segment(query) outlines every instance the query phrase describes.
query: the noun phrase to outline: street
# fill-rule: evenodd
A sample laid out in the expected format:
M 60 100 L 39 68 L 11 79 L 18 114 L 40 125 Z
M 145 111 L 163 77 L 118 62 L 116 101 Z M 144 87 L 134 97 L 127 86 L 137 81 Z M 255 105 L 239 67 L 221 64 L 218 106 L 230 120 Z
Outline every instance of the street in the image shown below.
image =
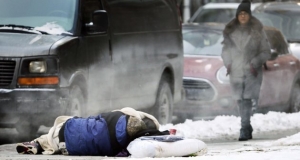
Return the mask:
M 275 147 L 266 147 L 261 144 L 265 143 L 270 142 L 277 139 L 292 135 L 300 131 L 300 130 L 293 130 L 282 132 L 279 134 L 274 134 L 270 136 L 268 135 L 254 135 L 254 139 L 250 141 L 241 142 L 234 140 L 235 141 L 230 140 L 230 141 L 223 140 L 223 142 L 206 142 L 208 146 L 208 151 L 204 158 L 215 156 L 222 156 L 234 153 L 261 152 L 267 152 L 280 151 L 280 149 Z M 84 156 L 75 156 L 69 157 L 71 156 L 53 155 L 24 155 L 18 154 L 15 150 L 15 144 L 6 144 L 0 146 L 0 159 L 9 159 L 13 160 L 20 159 L 55 159 L 68 160 L 94 159 L 116 159 L 111 157 L 98 157 Z M 295 147 L 292 149 L 300 151 L 300 146 L 288 146 L 291 147 Z M 191 159 L 187 157 L 183 159 Z M 126 159 L 121 157 L 120 157 L 120 159 Z M 197 159 L 202 158 L 201 156 Z
M 274 145 L 277 140 L 280 139 L 285 138 L 296 134 L 300 132 L 299 124 L 297 124 L 298 118 L 300 113 L 289 114 L 273 112 L 265 115 L 257 114 L 252 117 L 252 121 L 254 129 L 253 138 L 252 140 L 239 142 L 237 141 L 238 135 L 239 122 L 240 118 L 232 116 L 221 116 L 211 121 L 194 121 L 188 120 L 184 123 L 180 124 L 168 124 L 161 127 L 164 130 L 168 128 L 176 128 L 179 135 L 185 135 L 185 137 L 193 137 L 201 140 L 207 144 L 207 152 L 205 155 L 196 157 L 189 157 L 189 159 L 223 159 L 229 156 L 233 159 L 244 159 L 245 156 L 250 158 L 255 156 L 255 159 L 270 159 L 275 156 L 277 159 L 282 159 L 282 156 L 287 156 L 300 153 L 300 146 L 296 144 L 286 145 Z M 0 159 L 66 159 L 115 159 L 118 157 L 105 157 L 77 156 L 47 155 L 21 155 L 16 152 L 15 147 L 18 140 L 13 138 L 17 136 L 17 133 L 15 129 L 2 129 L 0 132 L 1 141 L 2 145 L 0 147 Z M 42 126 L 39 130 L 39 134 L 46 133 L 48 128 Z M 188 159 L 187 157 L 175 157 L 182 159 Z M 210 131 L 209 136 L 205 134 Z M 198 131 L 200 127 L 203 131 Z M 276 154 L 281 154 L 277 158 Z M 118 159 L 128 159 L 123 157 Z M 263 122 L 264 126 L 259 125 Z M 229 126 L 230 132 L 227 131 Z M 155 158 L 158 159 L 165 159 L 163 158 Z M 188 128 L 192 125 L 191 129 Z M 220 123 L 221 120 L 224 123 Z M 274 121 L 274 124 L 270 123 Z M 4 143 L 9 142 L 10 144 Z

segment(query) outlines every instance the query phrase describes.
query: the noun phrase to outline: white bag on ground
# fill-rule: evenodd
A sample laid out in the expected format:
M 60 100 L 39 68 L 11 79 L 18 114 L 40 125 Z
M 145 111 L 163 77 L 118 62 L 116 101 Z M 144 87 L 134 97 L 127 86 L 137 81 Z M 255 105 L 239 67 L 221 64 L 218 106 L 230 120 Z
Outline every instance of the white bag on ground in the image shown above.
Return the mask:
M 173 142 L 165 142 L 154 140 L 142 140 L 143 137 L 140 137 L 131 142 L 128 146 L 127 149 L 133 158 L 154 157 L 179 157 L 183 156 L 192 155 L 191 154 L 199 156 L 205 154 L 207 151 L 207 146 L 203 141 L 196 139 L 185 139 Z

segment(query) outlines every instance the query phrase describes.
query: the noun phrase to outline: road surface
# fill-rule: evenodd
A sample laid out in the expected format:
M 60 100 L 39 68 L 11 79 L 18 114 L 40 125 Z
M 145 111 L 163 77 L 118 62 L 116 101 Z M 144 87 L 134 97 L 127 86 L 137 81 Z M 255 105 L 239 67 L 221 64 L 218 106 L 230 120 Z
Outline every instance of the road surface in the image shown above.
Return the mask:
M 292 135 L 296 133 L 300 132 L 300 129 L 296 129 L 292 130 L 284 131 L 274 134 L 263 135 L 265 134 L 255 135 L 254 133 L 253 138 L 255 139 L 248 141 L 240 142 L 236 140 L 227 140 L 223 139 L 206 141 L 202 140 L 208 145 L 208 151 L 206 156 L 220 156 L 237 152 L 241 153 L 242 152 L 258 152 L 277 151 L 278 148 L 262 146 L 262 143 L 265 143 Z M 26 155 L 18 154 L 15 149 L 16 144 L 17 143 L 13 142 L 9 144 L 4 144 L 0 145 L 0 159 L 18 160 L 22 159 L 23 160 L 27 159 L 34 160 L 40 159 L 47 160 L 54 159 L 67 160 L 98 159 L 129 159 L 122 157 L 117 158 L 113 157 L 103 157 L 95 156 L 97 157 L 87 156 L 74 156 L 52 155 Z M 1 142 L 9 141 L 14 140 L 13 137 L 17 135 L 17 132 L 13 129 L 2 129 L 0 132 Z M 292 149 L 300 151 L 300 146 Z M 46 130 L 46 128 L 41 129 L 41 126 L 40 130 Z M 179 158 L 182 159 L 189 159 L 187 158 Z

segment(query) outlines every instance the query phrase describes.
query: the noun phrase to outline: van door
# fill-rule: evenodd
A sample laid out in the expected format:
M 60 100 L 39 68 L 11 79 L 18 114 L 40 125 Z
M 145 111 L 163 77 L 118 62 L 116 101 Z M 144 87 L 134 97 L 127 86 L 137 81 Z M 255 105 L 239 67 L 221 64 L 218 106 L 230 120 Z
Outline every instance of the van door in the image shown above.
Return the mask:
M 111 36 L 112 44 L 112 51 L 113 63 L 115 71 L 114 77 L 116 81 L 114 85 L 113 92 L 113 106 L 117 108 L 130 107 L 137 108 L 138 104 L 142 102 L 146 103 L 143 98 L 148 93 L 144 92 L 141 92 L 141 88 L 147 86 L 147 79 L 142 78 L 142 74 L 151 74 L 152 76 L 152 71 L 148 69 L 149 61 L 145 59 L 152 52 L 146 49 L 152 48 L 151 43 L 154 40 L 149 40 L 149 31 L 145 27 L 147 23 L 143 12 L 142 1 L 138 0 L 128 1 L 123 1 L 107 0 L 105 8 L 108 13 L 112 32 Z M 150 101 L 150 98 L 153 102 L 153 97 L 148 97 Z M 150 88 L 149 92 L 154 89 L 155 88 Z M 146 15 L 150 17 L 152 15 Z
M 107 4 L 105 7 L 110 17 L 110 24 L 112 28 L 112 41 L 113 61 L 115 72 L 115 81 L 113 95 L 113 102 L 114 106 L 119 108 L 122 107 L 147 108 L 153 106 L 155 102 L 159 83 L 162 73 L 164 67 L 172 57 L 177 57 L 172 53 L 178 53 L 179 47 L 183 42 L 179 40 L 178 36 L 180 32 L 176 8 L 170 5 L 168 1 L 162 0 L 140 0 L 124 1 L 106 0 Z
M 89 109 L 89 113 L 97 114 L 97 113 L 110 110 L 111 104 L 112 87 L 114 82 L 113 77 L 112 57 L 111 56 L 109 46 L 109 33 L 99 34 L 88 33 L 83 25 L 82 36 L 80 39 L 81 48 L 80 53 L 88 57 L 86 64 L 89 68 L 88 69 L 88 78 L 87 82 L 88 94 L 88 101 L 87 106 Z M 92 23 L 92 15 L 94 11 L 99 10 L 103 10 L 102 4 L 100 0 L 81 0 L 81 5 L 83 24 Z

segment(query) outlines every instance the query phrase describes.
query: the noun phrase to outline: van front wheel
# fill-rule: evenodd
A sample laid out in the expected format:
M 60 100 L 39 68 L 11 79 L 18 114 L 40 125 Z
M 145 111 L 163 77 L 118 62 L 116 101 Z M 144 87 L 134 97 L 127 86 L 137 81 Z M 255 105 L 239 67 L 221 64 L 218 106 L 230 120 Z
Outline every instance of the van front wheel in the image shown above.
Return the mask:
M 85 108 L 85 102 L 82 90 L 81 89 L 78 85 L 72 85 L 72 86 L 70 90 L 70 104 L 68 109 L 67 114 L 71 116 L 76 116 L 80 117 L 85 116 L 85 111 L 84 106 Z
M 166 81 L 162 81 L 160 84 L 157 95 L 156 102 L 154 109 L 154 114 L 160 124 L 165 124 L 170 123 L 172 119 L 173 109 L 173 101 L 172 94 L 169 83 Z

